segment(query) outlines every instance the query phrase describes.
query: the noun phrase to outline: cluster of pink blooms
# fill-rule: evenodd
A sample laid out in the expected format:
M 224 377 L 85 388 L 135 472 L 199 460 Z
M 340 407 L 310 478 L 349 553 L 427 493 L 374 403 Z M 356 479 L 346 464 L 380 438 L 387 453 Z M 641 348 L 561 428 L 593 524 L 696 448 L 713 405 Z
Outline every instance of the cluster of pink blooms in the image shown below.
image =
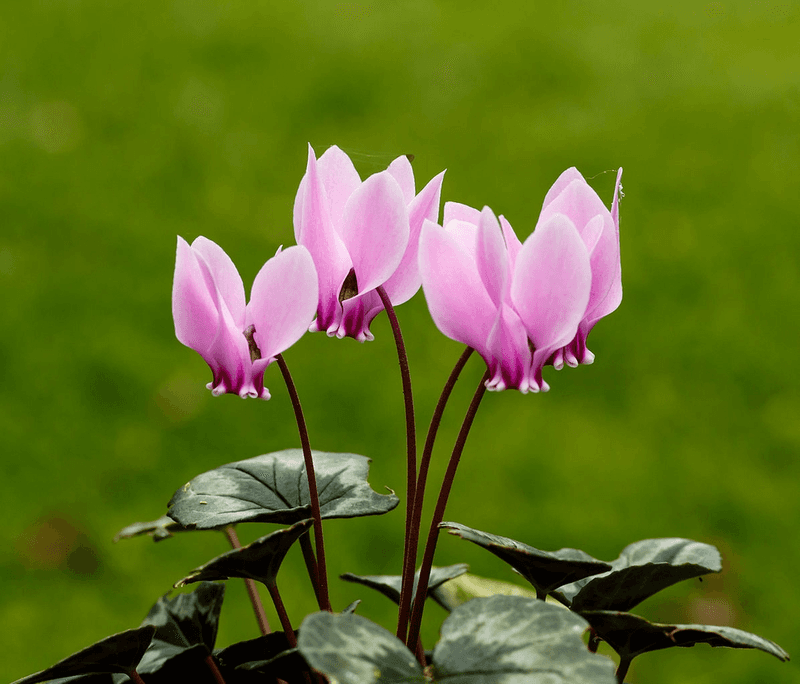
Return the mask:
M 550 363 L 557 368 L 592 363 L 594 356 L 586 346 L 587 336 L 598 320 L 618 308 L 622 297 L 618 217 L 620 170 L 610 211 L 574 167 L 561 174 L 547 194 L 535 229 L 522 244 L 508 221 L 485 206 L 482 211 L 454 202 L 445 203 L 442 226 L 438 222 L 443 171 L 417 193 L 411 164 L 405 156 L 395 159 L 387 169 L 362 181 L 348 156 L 334 145 L 318 159 L 310 147 L 307 168 L 293 205 L 296 245 L 280 251 L 263 265 L 254 282 L 249 303 L 235 265 L 215 242 L 199 236 L 191 245 L 179 237 L 172 300 L 176 334 L 180 342 L 200 353 L 212 370 L 213 380 L 208 386 L 215 395 L 226 393 L 269 399 L 262 377 L 268 365 L 308 330 L 364 341 L 373 339 L 369 324 L 384 307 L 376 289 L 382 286 L 393 307 L 409 300 L 422 286 L 434 323 L 444 335 L 475 348 L 490 369 L 489 390 L 547 391 L 541 368 Z

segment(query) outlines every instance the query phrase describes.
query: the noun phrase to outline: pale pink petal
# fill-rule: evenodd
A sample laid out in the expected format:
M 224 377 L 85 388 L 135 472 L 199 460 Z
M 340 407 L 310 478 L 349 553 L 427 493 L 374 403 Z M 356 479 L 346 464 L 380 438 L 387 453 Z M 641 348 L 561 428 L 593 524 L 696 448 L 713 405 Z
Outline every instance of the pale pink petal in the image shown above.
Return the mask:
M 585 183 L 585 179 L 575 167 L 571 167 L 562 173 L 549 190 L 545 197 L 543 204 L 543 208 L 545 208 L 571 183 L 576 180 L 579 180 Z
M 614 223 L 616 238 L 615 248 L 612 253 L 616 254 L 616 260 L 613 266 L 613 274 L 611 278 L 611 285 L 604 299 L 599 302 L 593 309 L 587 311 L 587 318 L 586 322 L 587 328 L 586 335 L 590 331 L 597 321 L 617 309 L 622 300 L 621 266 L 619 246 L 619 199 L 621 188 L 622 167 L 618 172 L 611 212 L 612 219 Z
M 200 236 L 194 240 L 191 246 L 205 261 L 209 268 L 212 278 L 221 297 L 237 325 L 242 329 L 244 329 L 246 301 L 244 287 L 240 276 L 233 262 L 220 246 L 207 238 Z
M 402 155 L 393 161 L 387 169 L 389 173 L 398 183 L 403 193 L 404 199 L 407 205 L 412 202 L 415 196 L 415 183 L 413 171 L 410 161 L 406 155 Z
M 311 254 L 303 246 L 294 246 L 283 251 L 265 263 L 255 278 L 248 307 L 249 318 L 255 327 L 254 338 L 262 359 L 271 359 L 297 342 L 307 330 L 315 314 L 318 298 L 317 276 Z
M 319 176 L 313 149 L 309 146 L 308 164 L 307 171 L 297 195 L 302 195 L 295 204 L 294 224 L 298 243 L 307 248 L 313 259 L 317 271 L 319 288 L 318 317 L 316 324 L 319 329 L 325 329 L 337 324 L 337 318 L 340 313 L 339 294 L 342 284 L 352 265 L 344 244 L 333 228 L 326 191 Z
M 511 288 L 511 299 L 536 349 L 534 363 L 545 354 L 542 365 L 556 349 L 570 342 L 575 335 L 588 303 L 592 276 L 588 254 L 581 238 L 572 222 L 565 216 L 557 215 L 539 225 L 523 245 L 518 256 Z
M 444 224 L 444 229 L 459 245 L 466 253 L 470 255 L 475 263 L 475 269 L 477 266 L 478 224 L 454 219 Z M 480 216 L 478 212 L 478 221 Z
M 447 225 L 451 221 L 456 220 L 470 223 L 477 225 L 480 219 L 480 210 L 468 206 L 460 203 L 452 202 L 446 202 L 444 208 L 443 225 Z
M 478 272 L 484 285 L 496 308 L 500 307 L 506 295 L 506 288 L 510 275 L 507 249 L 500 225 L 492 210 L 488 207 L 484 207 L 481 213 L 478 228 L 477 244 L 476 251 Z
M 384 287 L 393 305 L 399 305 L 411 298 L 419 289 L 421 282 L 418 265 L 418 249 L 419 237 L 422 225 L 426 219 L 435 223 L 438 219 L 441 189 L 444 175 L 444 170 L 431 180 L 410 203 L 408 207 L 410 231 L 408 245 L 400 264 L 390 278 L 384 283 Z
M 334 229 L 338 231 L 341 224 L 343 212 L 348 199 L 361 183 L 359 175 L 347 154 L 335 145 L 326 150 L 317 162 L 319 176 L 325 188 L 329 203 L 330 216 L 333 223 Z
M 408 212 L 399 186 L 392 176 L 385 171 L 371 176 L 350 196 L 344 211 L 340 233 L 342 240 L 348 251 L 356 277 L 359 293 L 373 289 L 387 280 L 398 267 L 408 244 L 409 234 Z
M 594 244 L 591 254 L 592 286 L 588 311 L 592 311 L 606 298 L 618 270 L 619 260 L 619 250 L 616 229 L 610 213 L 594 190 L 582 179 L 572 181 L 542 212 L 539 223 L 549 220 L 554 214 L 562 214 L 568 217 L 576 227 L 588 249 L 590 243 Z M 603 225 L 598 238 L 597 232 L 598 226 L 592 221 L 597 215 L 602 216 Z
M 176 336 L 179 341 L 202 355 L 210 348 L 216 338 L 219 325 L 220 314 L 217 308 L 215 297 L 209 287 L 210 274 L 206 265 L 202 263 L 202 259 L 183 238 L 178 236 L 172 296 L 172 307 Z
M 441 332 L 452 339 L 459 341 L 476 349 L 486 360 L 490 359 L 488 339 L 493 326 L 497 310 L 480 280 L 473 257 L 465 251 L 449 233 L 430 221 L 425 221 L 421 232 L 419 256 L 423 290 L 432 318 Z
M 516 234 L 512 227 L 502 214 L 499 218 L 506 244 L 509 260 L 510 271 L 513 272 L 514 265 L 518 254 L 522 244 Z

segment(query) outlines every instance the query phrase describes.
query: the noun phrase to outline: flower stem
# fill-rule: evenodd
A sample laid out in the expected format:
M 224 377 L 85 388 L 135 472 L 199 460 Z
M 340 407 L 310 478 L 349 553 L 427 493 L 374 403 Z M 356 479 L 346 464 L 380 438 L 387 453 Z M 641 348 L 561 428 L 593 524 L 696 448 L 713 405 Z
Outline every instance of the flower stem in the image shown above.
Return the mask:
M 297 644 L 296 637 L 276 584 L 272 583 L 267 585 L 271 597 L 275 606 L 277 612 L 288 643 L 291 648 L 296 648 Z
M 442 522 L 447 502 L 462 453 L 474 419 L 486 390 L 485 382 L 490 378 L 488 369 L 481 380 L 470 404 L 455 443 L 443 481 L 432 520 L 420 570 L 420 574 L 414 599 L 408 637 L 406 643 L 414 646 L 419 638 L 422 616 L 439 529 L 438 525 Z M 420 661 L 424 667 L 424 662 Z
M 405 641 L 413 589 L 413 579 L 416 562 L 424 494 L 429 466 L 435 441 L 444 411 L 451 393 L 462 370 L 474 350 L 468 346 L 458 360 L 444 387 L 432 416 L 421 458 L 416 486 L 415 497 L 410 526 L 410 532 L 406 538 L 405 565 L 399 605 L 397 636 L 401 641 Z
M 617 680 L 619 684 L 624 684 L 624 679 L 627 674 L 629 669 L 632 662 L 632 657 L 626 657 L 628 658 L 623 657 L 620 660 L 616 673 Z
M 255 581 L 251 579 L 243 579 L 262 635 L 270 634 L 270 628 L 265 610 L 257 589 Z M 241 544 L 233 526 L 226 526 L 225 533 L 233 549 L 237 549 L 241 548 Z
M 300 537 L 300 544 L 303 556 L 316 598 L 319 604 L 320 597 L 319 590 L 318 569 L 309 535 L 305 534 Z
M 329 596 L 322 525 L 321 514 L 314 467 L 306 423 L 303 414 L 302 409 L 294 383 L 282 355 L 278 354 L 276 358 L 289 393 L 294 410 L 297 423 L 304 457 L 309 489 L 309 495 L 312 511 L 316 552 L 319 599 L 318 603 L 321 610 L 331 611 Z
M 145 684 L 145 683 L 137 671 L 135 669 L 130 672 L 130 676 L 131 680 L 137 684 Z
M 376 290 L 382 302 L 390 322 L 397 351 L 403 390 L 406 426 L 407 462 L 407 493 L 404 552 L 402 578 L 402 587 L 409 593 L 408 587 L 413 586 L 414 569 L 416 558 L 412 555 L 410 542 L 412 535 L 412 517 L 415 504 L 417 479 L 416 435 L 412 388 L 408 361 L 401 330 L 393 307 L 385 290 L 381 284 Z M 406 621 L 407 609 L 404 615 L 402 602 L 398 622 L 398 634 Z
M 205 660 L 208 667 L 211 671 L 214 679 L 217 684 L 226 684 L 224 679 L 216 664 L 211 655 L 208 655 Z

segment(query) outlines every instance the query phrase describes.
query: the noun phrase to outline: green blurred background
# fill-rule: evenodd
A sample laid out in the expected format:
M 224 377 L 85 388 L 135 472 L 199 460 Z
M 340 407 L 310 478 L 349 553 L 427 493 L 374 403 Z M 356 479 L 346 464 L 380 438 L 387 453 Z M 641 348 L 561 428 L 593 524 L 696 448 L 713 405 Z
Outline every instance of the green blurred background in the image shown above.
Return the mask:
M 219 533 L 185 535 L 158 545 L 143 538 L 112 544 L 113 534 L 130 522 L 160 517 L 174 489 L 216 465 L 299 444 L 278 368 L 267 370 L 270 403 L 211 397 L 204 361 L 175 340 L 169 302 L 176 237 L 208 236 L 228 251 L 248 284 L 277 246 L 293 244 L 292 205 L 310 141 L 319 154 L 334 143 L 353 155 L 363 175 L 383 169 L 398 154 L 414 153 L 418 188 L 445 167 L 443 198 L 503 212 L 524 238 L 534 226 L 545 192 L 563 169 L 576 165 L 610 205 L 616 167 L 625 167 L 621 218 L 624 302 L 590 337 L 594 366 L 547 372 L 549 395 L 491 394 L 484 400 L 465 454 L 446 518 L 547 549 L 572 546 L 609 560 L 634 539 L 679 535 L 719 545 L 727 568 L 722 575 L 680 585 L 637 609 L 650 620 L 728 624 L 761 634 L 800 656 L 797 637 L 800 404 L 798 385 L 800 85 L 800 6 L 795 2 L 675 2 L 660 7 L 628 0 L 549 3 L 402 0 L 391 5 L 315 0 L 284 2 L 11 0 L 0 13 L 0 363 L 0 432 L 3 448 L 0 624 L 5 638 L 0 679 L 15 680 L 102 637 L 138 625 L 153 601 L 189 570 L 228 548 Z M 370 455 L 372 486 L 404 492 L 404 427 L 395 352 L 384 315 L 369 345 L 308 335 L 285 355 L 302 395 L 314 447 Z M 798 682 L 798 670 L 760 653 L 699 648 L 646 654 L 633 665 L 630 682 Z M 331 522 L 326 526 L 331 573 L 399 573 L 403 516 L 401 509 L 381 518 Z M 408 344 L 421 431 L 461 347 L 434 329 L 421 294 L 398 310 Z M 437 563 L 469 562 L 477 574 L 513 581 L 510 569 L 492 556 L 448 535 L 440 543 Z M 446 416 L 432 482 L 440 481 L 442 464 L 484 365 L 477 359 L 469 365 Z M 256 627 L 239 582 L 230 582 L 218 643 L 256 636 Z M 281 576 L 287 606 L 296 622 L 314 608 L 299 554 L 292 554 Z M 334 607 L 363 597 L 360 612 L 393 629 L 394 610 L 384 597 L 332 579 Z M 429 608 L 426 641 L 433 644 L 443 612 Z M 261 525 L 239 529 L 246 542 L 265 532 Z

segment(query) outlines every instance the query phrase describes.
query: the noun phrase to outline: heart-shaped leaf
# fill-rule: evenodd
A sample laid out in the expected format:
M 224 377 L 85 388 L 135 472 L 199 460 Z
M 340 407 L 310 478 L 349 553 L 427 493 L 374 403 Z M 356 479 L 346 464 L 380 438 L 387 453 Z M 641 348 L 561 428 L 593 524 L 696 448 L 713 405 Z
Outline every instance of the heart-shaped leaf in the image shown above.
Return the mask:
M 529 598 L 536 598 L 536 593 L 533 589 L 515 584 L 498 580 L 466 573 L 437 588 L 433 596 L 446 610 L 450 611 L 474 598 L 484 598 L 495 595 L 518 596 Z
M 452 534 L 472 542 L 488 550 L 510 565 L 535 587 L 538 597 L 543 598 L 551 591 L 565 584 L 610 570 L 612 566 L 591 556 L 580 550 L 567 548 L 552 552 L 545 552 L 512 539 L 476 530 L 454 522 L 443 522 L 438 526 Z
M 361 576 L 350 573 L 339 575 L 342 580 L 361 584 L 375 589 L 399 605 L 402 581 L 402 577 L 398 575 L 375 575 Z M 457 564 L 444 567 L 432 567 L 428 587 L 428 597 L 432 598 L 445 608 L 449 610 L 447 605 L 442 604 L 436 593 L 441 586 L 448 581 L 466 573 L 470 567 L 466 564 Z M 416 572 L 414 583 L 414 592 L 415 594 L 420 572 Z
M 196 529 L 214 529 L 241 522 L 269 522 L 289 524 L 311 517 L 304 458 L 301 449 L 288 449 L 221 466 L 197 476 L 174 494 L 169 504 L 168 516 L 186 528 Z M 322 518 L 344 518 L 383 514 L 396 507 L 399 500 L 395 494 L 382 495 L 372 490 L 367 481 L 370 459 L 356 454 L 312 451 Z
M 258 539 L 246 546 L 230 551 L 215 558 L 193 571 L 173 586 L 180 587 L 195 582 L 204 581 L 225 580 L 233 577 L 254 579 L 268 586 L 275 586 L 276 577 L 281 564 L 292 544 L 311 529 L 312 520 L 303 520 L 288 528 L 280 530 Z
M 627 546 L 616 560 L 611 562 L 612 570 L 562 587 L 559 592 L 574 611 L 599 610 L 627 611 L 661 590 L 683 580 L 721 571 L 721 556 L 714 546 L 680 538 L 663 538 L 639 541 Z
M 421 667 L 412 653 L 399 639 L 381 627 L 363 617 L 353 614 L 336 614 L 321 612 L 307 616 L 301 625 L 298 634 L 298 649 L 308 664 L 338 684 L 377 684 L 426 683 Z
M 156 630 L 154 626 L 148 625 L 110 636 L 64 659 L 47 669 L 18 680 L 13 684 L 32 684 L 49 681 L 54 679 L 94 673 L 119 673 L 130 674 L 138 665 L 149 645 Z
M 549 684 L 564 682 L 572 684 L 616 684 L 615 667 L 609 659 L 589 652 L 581 637 L 588 626 L 587 622 L 575 614 L 559 606 L 535 599 L 507 596 L 494 596 L 484 599 L 475 599 L 457 608 L 443 623 L 440 640 L 433 652 L 433 681 L 451 684 Z
M 157 542 L 172 537 L 175 532 L 185 531 L 185 528 L 166 515 L 156 520 L 148 522 L 136 522 L 122 529 L 114 538 L 115 543 L 122 539 L 126 539 L 146 534 L 152 537 Z
M 652 623 L 643 618 L 626 612 L 606 611 L 589 611 L 582 613 L 600 638 L 604 640 L 624 658 L 630 659 L 642 653 L 672 647 L 690 647 L 702 642 L 715 647 L 757 649 L 769 653 L 783 661 L 789 660 L 789 655 L 779 646 L 773 642 L 748 632 L 725 626 L 697 625 L 676 625 Z
M 213 651 L 225 589 L 225 584 L 210 582 L 203 582 L 191 593 L 180 594 L 172 598 L 167 593 L 153 605 L 142 625 L 154 625 L 156 631 L 152 641 L 137 669 L 140 674 L 156 673 L 168 661 L 191 651 L 197 661 L 201 661 Z

